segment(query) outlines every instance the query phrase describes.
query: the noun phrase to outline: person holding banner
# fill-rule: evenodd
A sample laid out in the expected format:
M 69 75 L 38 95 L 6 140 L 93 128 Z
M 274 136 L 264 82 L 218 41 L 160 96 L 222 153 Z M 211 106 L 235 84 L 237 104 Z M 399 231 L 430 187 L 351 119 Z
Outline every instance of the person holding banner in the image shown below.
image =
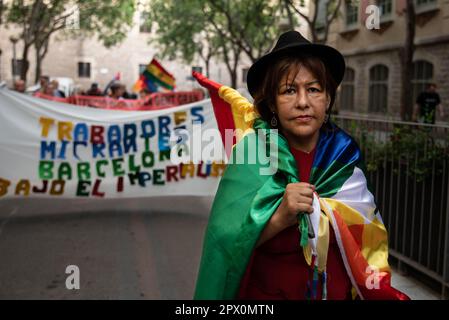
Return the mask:
M 255 62 L 248 71 L 247 85 L 255 104 L 250 103 L 233 89 L 217 84 L 198 74 L 194 75 L 201 84 L 209 89 L 220 131 L 225 127 L 243 128 L 244 133 L 237 141 L 215 197 L 207 228 L 195 292 L 195 299 L 295 299 L 387 299 L 408 300 L 407 296 L 390 286 L 391 273 L 388 263 L 387 232 L 367 182 L 361 152 L 355 140 L 332 122 L 330 117 L 338 86 L 342 81 L 346 63 L 340 52 L 329 46 L 311 43 L 295 30 L 281 35 L 272 51 Z M 262 163 L 236 162 L 242 153 L 252 154 L 270 151 L 271 160 L 277 162 L 277 170 L 269 174 L 261 175 Z M 222 124 L 234 118 L 234 123 Z

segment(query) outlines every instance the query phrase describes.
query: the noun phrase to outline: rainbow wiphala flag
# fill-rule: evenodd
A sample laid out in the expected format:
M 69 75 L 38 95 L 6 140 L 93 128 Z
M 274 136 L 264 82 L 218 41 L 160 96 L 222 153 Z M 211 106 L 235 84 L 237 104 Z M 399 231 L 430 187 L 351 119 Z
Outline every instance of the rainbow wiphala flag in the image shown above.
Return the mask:
M 133 87 L 133 92 L 139 92 L 145 87 L 151 92 L 158 92 L 158 87 L 162 87 L 168 90 L 174 90 L 175 86 L 175 80 L 174 76 L 165 69 L 162 66 L 157 60 L 153 58 L 146 68 L 142 73 L 139 78 L 136 82 Z
M 291 154 L 287 140 L 280 134 L 267 129 L 271 127 L 259 117 L 253 105 L 233 89 L 216 83 L 195 72 L 194 77 L 209 90 L 219 128 L 224 138 L 224 129 L 242 129 L 243 133 L 235 139 L 236 146 L 230 148 L 231 159 L 223 175 L 214 201 L 207 228 L 195 294 L 195 299 L 235 299 L 238 292 L 240 284 L 256 242 L 265 225 L 280 204 L 287 184 L 299 182 L 295 157 Z M 302 248 L 298 243 L 298 250 L 302 250 L 308 264 L 320 273 L 325 273 L 329 238 L 329 225 L 334 230 L 344 265 L 353 287 L 353 297 L 363 299 L 409 299 L 406 295 L 391 287 L 390 281 L 391 275 L 388 259 L 388 249 L 387 232 L 368 186 L 361 152 L 355 141 L 333 123 L 332 130 L 321 130 L 311 174 L 310 183 L 316 186 L 313 205 L 314 209 L 311 219 L 316 238 L 307 239 Z M 276 174 L 261 175 L 260 170 L 265 164 L 235 163 L 237 146 L 247 154 L 261 152 L 257 145 L 270 143 L 277 140 L 277 155 L 269 154 L 278 162 Z M 265 140 L 260 138 L 259 132 L 264 132 Z

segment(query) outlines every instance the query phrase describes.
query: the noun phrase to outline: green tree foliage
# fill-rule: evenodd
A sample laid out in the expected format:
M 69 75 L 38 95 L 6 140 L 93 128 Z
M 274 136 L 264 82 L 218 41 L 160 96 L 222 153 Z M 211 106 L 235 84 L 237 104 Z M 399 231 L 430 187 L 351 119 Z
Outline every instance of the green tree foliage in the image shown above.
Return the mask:
M 312 8 L 307 8 L 312 11 L 307 10 L 305 0 L 283 0 L 287 7 L 294 11 L 298 15 L 305 20 L 309 28 L 311 34 L 312 42 L 317 43 L 327 43 L 329 32 L 331 24 L 339 17 L 340 9 L 343 3 L 343 0 L 311 0 Z
M 174 1 L 154 0 L 149 3 L 150 18 L 154 24 L 156 34 L 151 41 L 160 51 L 160 55 L 171 60 L 178 59 L 188 64 L 192 63 L 195 57 L 199 56 L 205 64 L 207 76 L 209 73 L 209 65 L 212 57 L 217 55 L 219 49 L 219 45 L 216 38 L 209 25 L 207 25 L 206 20 L 202 12 L 203 1 L 197 0 Z
M 5 4 L 3 0 L 0 0 L 0 25 L 2 24 L 3 20 L 3 15 L 5 7 Z
M 19 36 L 23 43 L 22 59 L 23 65 L 21 72 L 21 78 L 26 81 L 27 73 L 29 68 L 28 55 L 30 49 L 33 45 L 36 50 L 36 79 L 40 75 L 40 65 L 47 52 L 50 37 L 57 32 L 64 32 L 68 35 L 78 36 L 82 34 L 87 35 L 95 34 L 105 46 L 111 46 L 121 41 L 125 38 L 132 20 L 135 9 L 135 0 L 115 0 L 111 1 L 89 0 L 54 0 L 50 1 L 42 0 L 13 0 L 6 6 L 6 23 L 20 28 Z M 76 16 L 80 19 L 73 20 L 73 24 L 68 23 Z
M 335 119 L 337 123 L 355 138 L 361 148 L 364 157 L 368 172 L 376 172 L 380 170 L 387 170 L 388 175 L 397 174 L 402 170 L 402 175 L 406 174 L 417 181 L 423 181 L 433 175 L 441 175 L 447 167 L 449 156 L 449 138 L 446 132 L 440 129 L 432 128 L 432 126 L 407 123 L 402 124 L 398 123 L 393 124 L 391 128 L 388 128 L 383 124 L 377 127 L 357 121 L 346 122 Z
M 284 11 L 285 7 L 283 1 L 247 0 L 230 1 L 228 0 L 209 0 L 204 12 L 217 31 L 221 29 L 221 34 L 228 41 L 240 47 L 253 62 L 268 51 L 274 44 L 274 42 L 280 34 L 279 28 L 282 20 L 287 15 Z M 290 27 L 293 28 L 295 23 L 293 20 Z M 217 18 L 215 20 L 210 18 Z
M 152 15 L 152 19 L 156 26 L 153 42 L 159 45 L 163 56 L 173 59 L 180 58 L 187 63 L 191 63 L 197 55 L 205 62 L 207 74 L 209 70 L 209 64 L 212 58 L 225 63 L 231 78 L 231 86 L 236 86 L 238 63 L 243 53 L 247 55 L 251 61 L 254 61 L 269 50 L 273 45 L 279 34 L 279 26 L 284 13 L 285 5 L 282 1 L 248 0 L 187 0 L 183 1 L 167 0 L 153 0 L 150 4 L 150 11 Z

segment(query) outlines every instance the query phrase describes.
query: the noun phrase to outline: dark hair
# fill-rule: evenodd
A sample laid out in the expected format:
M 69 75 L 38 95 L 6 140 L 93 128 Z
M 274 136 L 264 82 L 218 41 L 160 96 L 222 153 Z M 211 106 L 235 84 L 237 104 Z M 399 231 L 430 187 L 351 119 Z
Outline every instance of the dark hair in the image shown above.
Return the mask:
M 270 123 L 273 116 L 271 109 L 272 110 L 276 104 L 276 97 L 278 93 L 278 87 L 282 78 L 287 74 L 289 79 L 289 73 L 293 72 L 297 73 L 300 67 L 303 66 L 307 68 L 317 79 L 321 87 L 326 89 L 325 90 L 330 99 L 330 104 L 327 113 L 330 116 L 333 104 L 334 104 L 336 96 L 337 84 L 321 59 L 310 55 L 288 55 L 280 58 L 274 63 L 268 67 L 265 78 L 254 96 L 254 104 L 262 118 L 269 123 Z M 329 125 L 329 120 L 326 124 Z
M 126 92 L 126 89 L 124 85 L 120 82 L 118 81 L 116 81 L 112 83 L 110 87 L 111 92 L 114 94 L 119 90 L 121 89 L 125 89 Z

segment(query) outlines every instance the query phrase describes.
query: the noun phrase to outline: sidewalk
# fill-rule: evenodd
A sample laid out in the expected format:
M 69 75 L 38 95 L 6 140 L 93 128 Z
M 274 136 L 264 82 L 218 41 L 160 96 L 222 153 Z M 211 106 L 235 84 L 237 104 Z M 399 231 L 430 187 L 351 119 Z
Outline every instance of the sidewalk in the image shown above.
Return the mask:
M 408 295 L 412 300 L 440 300 L 440 295 L 436 292 L 428 288 L 413 278 L 400 275 L 395 269 L 392 269 L 392 286 Z

